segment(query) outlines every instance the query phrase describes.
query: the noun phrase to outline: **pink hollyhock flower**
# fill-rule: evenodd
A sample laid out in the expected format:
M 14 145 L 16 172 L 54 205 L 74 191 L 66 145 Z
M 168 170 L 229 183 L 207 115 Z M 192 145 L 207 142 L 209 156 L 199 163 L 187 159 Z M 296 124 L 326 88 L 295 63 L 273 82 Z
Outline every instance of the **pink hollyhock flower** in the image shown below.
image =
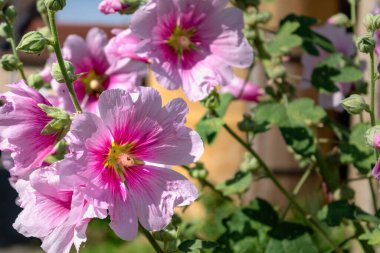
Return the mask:
M 119 0 L 104 0 L 99 4 L 98 8 L 102 13 L 107 14 L 111 14 L 119 12 L 124 10 L 128 8 L 128 5 L 124 3 L 123 3 Z
M 84 186 L 74 185 L 79 182 L 74 178 L 65 175 L 60 168 L 61 161 L 50 166 L 39 169 L 33 172 L 30 177 L 30 181 L 20 180 L 14 185 L 19 194 L 18 203 L 23 209 L 13 225 L 16 230 L 27 237 L 35 237 L 40 238 L 43 242 L 41 246 L 46 252 L 51 253 L 61 252 L 62 253 L 69 253 L 73 243 L 78 251 L 81 244 L 86 241 L 86 236 L 85 232 L 89 221 L 93 218 L 105 218 L 107 214 L 105 210 L 95 209 L 87 203 L 83 197 L 82 188 Z
M 132 34 L 130 29 L 123 30 L 119 29 L 113 29 L 112 32 L 115 36 L 111 38 L 105 49 L 106 56 L 108 60 L 111 64 L 111 68 L 115 70 L 126 68 L 133 70 L 140 71 L 146 69 L 149 62 L 147 58 L 143 55 L 136 53 L 138 44 L 141 42 L 141 39 Z
M 84 191 L 86 199 L 96 207 L 108 208 L 111 221 L 110 226 L 121 239 L 132 240 L 136 235 L 139 222 L 147 230 L 155 231 L 163 229 L 170 221 L 173 214 L 173 208 L 177 206 L 190 205 L 197 197 L 197 190 L 190 181 L 180 174 L 157 164 L 176 165 L 186 164 L 196 161 L 203 152 L 203 144 L 198 134 L 185 126 L 185 115 L 189 112 L 186 103 L 181 99 L 175 99 L 163 107 L 159 93 L 151 88 L 142 87 L 133 92 L 128 92 L 121 90 L 109 90 L 102 93 L 99 100 L 100 117 L 90 113 L 79 114 L 74 120 L 69 135 L 70 145 L 72 153 L 64 159 L 73 163 L 66 166 L 77 172 L 78 176 L 87 180 L 89 187 Z
M 146 53 L 151 62 L 150 66 L 153 71 L 158 82 L 169 90 L 177 89 L 181 86 L 190 100 L 194 101 L 203 99 L 218 85 L 226 86 L 233 78 L 231 66 L 243 68 L 247 67 L 253 62 L 253 52 L 251 47 L 242 32 L 243 22 L 242 12 L 236 8 L 230 7 L 225 8 L 228 0 L 200 0 L 196 1 L 190 0 L 152 0 L 136 12 L 133 17 L 130 26 L 133 33 L 143 39 L 139 52 Z
M 372 171 L 372 175 L 375 179 L 380 180 L 380 159 L 378 159 Z
M 82 107 L 85 111 L 96 112 L 97 108 L 97 103 L 100 93 L 104 90 L 118 88 L 130 90 L 140 83 L 144 74 L 146 73 L 146 67 L 143 65 L 134 66 L 134 68 L 129 68 L 130 65 L 119 66 L 116 62 L 108 62 L 105 51 L 108 40 L 106 33 L 102 30 L 95 27 L 89 31 L 85 40 L 79 36 L 75 35 L 70 35 L 66 40 L 62 49 L 63 58 L 73 63 L 76 74 L 83 73 L 87 73 L 74 82 L 74 88 L 79 100 L 82 104 Z M 53 79 L 52 84 L 58 93 L 62 104 L 65 109 L 71 112 L 75 112 L 75 109 L 70 98 L 66 85 L 57 83 Z M 114 68 L 115 64 L 120 68 Z
M 24 177 L 28 176 L 32 169 L 41 166 L 45 157 L 54 151 L 54 146 L 58 137 L 58 134 L 42 135 L 41 132 L 47 124 L 52 118 L 48 116 L 37 104 L 43 104 L 51 106 L 50 102 L 35 90 L 29 87 L 22 81 L 8 86 L 12 89 L 8 92 L 4 93 L 0 96 L 0 101 L 2 105 L 0 108 L 0 149 L 3 151 L 9 151 L 14 161 L 14 167 L 10 169 L 12 176 L 19 177 Z
M 338 52 L 342 54 L 347 57 L 351 57 L 356 53 L 355 45 L 353 41 L 353 36 L 351 33 L 347 33 L 345 28 L 333 26 L 328 24 L 323 25 L 323 26 L 313 29 L 316 32 L 324 36 L 330 40 Z M 302 88 L 310 87 L 310 82 L 312 75 L 314 69 L 318 63 L 328 57 L 331 54 L 319 48 L 319 56 L 315 56 L 307 54 L 303 54 L 301 61 L 304 67 L 303 70 L 303 79 L 300 84 Z M 340 104 L 341 100 L 352 90 L 352 83 L 338 83 L 336 84 L 340 91 L 336 92 L 331 95 L 327 94 L 320 94 L 320 104 L 326 108 L 340 108 L 341 110 Z
M 252 102 L 259 102 L 259 99 L 263 94 L 260 87 L 250 82 L 247 82 L 241 78 L 235 77 L 229 86 L 224 86 L 221 91 L 224 93 L 226 92 L 230 93 L 235 97 L 239 99 L 241 99 Z

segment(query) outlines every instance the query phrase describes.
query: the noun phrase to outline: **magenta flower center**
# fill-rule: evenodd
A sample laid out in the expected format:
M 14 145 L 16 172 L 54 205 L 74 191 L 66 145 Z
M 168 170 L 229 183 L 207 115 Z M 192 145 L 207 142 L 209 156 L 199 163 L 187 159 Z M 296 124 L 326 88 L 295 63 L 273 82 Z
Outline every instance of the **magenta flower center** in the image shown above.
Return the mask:
M 195 28 L 182 29 L 180 25 L 178 24 L 177 24 L 172 34 L 166 42 L 170 47 L 172 47 L 178 56 L 183 56 L 184 52 L 194 50 L 197 48 L 195 44 L 192 40 L 196 32 Z
M 104 89 L 103 84 L 106 79 L 106 77 L 102 75 L 98 75 L 92 68 L 88 73 L 80 79 L 83 84 L 84 84 L 86 92 L 86 94 L 91 95 L 95 95 L 99 96 L 103 91 Z
M 124 178 L 124 174 L 128 168 L 129 168 L 135 165 L 142 165 L 145 163 L 141 160 L 140 160 L 133 156 L 132 151 L 134 145 L 132 144 L 128 144 L 120 145 L 114 142 L 113 142 L 108 153 L 106 160 L 103 167 L 112 169 L 122 178 Z

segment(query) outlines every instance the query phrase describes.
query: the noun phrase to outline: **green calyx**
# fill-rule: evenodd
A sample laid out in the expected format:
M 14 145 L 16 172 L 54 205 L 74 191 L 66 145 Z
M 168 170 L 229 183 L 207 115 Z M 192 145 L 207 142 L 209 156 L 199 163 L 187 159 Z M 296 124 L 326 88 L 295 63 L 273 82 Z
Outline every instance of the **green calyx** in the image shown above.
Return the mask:
M 197 46 L 192 42 L 192 38 L 196 32 L 197 31 L 193 28 L 186 29 L 182 29 L 178 23 L 168 41 L 167 39 L 166 43 L 173 48 L 178 56 L 183 56 L 184 51 L 196 50 Z

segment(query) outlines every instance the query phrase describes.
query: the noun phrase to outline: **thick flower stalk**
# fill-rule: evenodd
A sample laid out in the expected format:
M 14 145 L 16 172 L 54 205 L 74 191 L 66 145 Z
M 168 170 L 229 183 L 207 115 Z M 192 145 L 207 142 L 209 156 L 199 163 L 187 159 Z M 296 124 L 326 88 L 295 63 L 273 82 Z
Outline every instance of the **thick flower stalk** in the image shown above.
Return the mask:
M 59 136 L 58 132 L 56 133 L 44 134 L 40 133 L 53 118 L 49 116 L 41 109 L 40 105 L 51 106 L 50 102 L 38 92 L 32 88 L 27 86 L 23 81 L 9 85 L 11 91 L 1 94 L 0 99 L 1 103 L 0 112 L 0 147 L 1 151 L 6 151 L 11 152 L 11 156 L 14 161 L 14 165 L 10 170 L 13 177 L 27 177 L 33 169 L 41 166 L 46 156 L 54 151 L 54 147 Z
M 179 165 L 186 164 L 196 161 L 203 152 L 203 144 L 198 134 L 184 126 L 186 115 L 188 111 L 186 104 L 182 99 L 176 99 L 162 107 L 161 97 L 154 89 L 141 87 L 134 92 L 128 92 L 121 90 L 109 90 L 102 93 L 99 100 L 99 107 L 100 117 L 91 113 L 84 113 L 77 116 L 74 120 L 69 135 L 71 153 L 64 159 L 62 167 L 73 172 L 85 181 L 84 198 L 92 205 L 97 208 L 108 209 L 111 221 L 110 226 L 121 239 L 131 240 L 136 236 L 139 222 L 145 229 L 151 231 L 162 230 L 170 221 L 173 214 L 173 208 L 177 206 L 190 205 L 197 197 L 197 189 L 182 175 L 166 167 L 166 165 Z
M 150 66 L 158 82 L 166 88 L 172 90 L 182 87 L 189 99 L 193 101 L 204 99 L 217 85 L 226 86 L 233 79 L 233 75 L 231 66 L 243 68 L 250 66 L 253 59 L 253 53 L 251 47 L 243 35 L 242 30 L 244 25 L 241 11 L 236 8 L 230 7 L 225 8 L 228 0 L 201 0 L 197 1 L 187 0 L 182 1 L 166 0 L 152 0 L 138 10 L 132 18 L 131 27 L 132 33 L 144 40 L 138 51 L 146 54 L 151 62 Z
M 129 58 L 130 64 L 119 63 L 116 59 L 111 64 L 107 59 L 105 49 L 108 43 L 108 39 L 106 34 L 102 29 L 94 28 L 89 31 L 85 40 L 79 36 L 75 35 L 70 35 L 66 40 L 62 49 L 63 58 L 71 62 L 75 69 L 75 74 L 80 75 L 73 83 L 75 92 L 84 111 L 96 112 L 97 108 L 97 103 L 99 96 L 103 91 L 108 89 L 119 88 L 128 90 L 132 89 L 141 83 L 142 78 L 146 73 L 146 69 L 145 65 L 140 63 L 133 64 L 135 60 Z M 45 81 L 51 81 L 54 89 L 58 92 L 59 98 L 62 104 L 63 108 L 71 112 L 76 111 L 71 101 L 67 87 L 63 84 L 57 82 L 51 78 L 50 74 L 46 75 L 51 68 L 51 64 L 56 60 L 54 55 L 48 60 L 48 64 L 43 72 Z

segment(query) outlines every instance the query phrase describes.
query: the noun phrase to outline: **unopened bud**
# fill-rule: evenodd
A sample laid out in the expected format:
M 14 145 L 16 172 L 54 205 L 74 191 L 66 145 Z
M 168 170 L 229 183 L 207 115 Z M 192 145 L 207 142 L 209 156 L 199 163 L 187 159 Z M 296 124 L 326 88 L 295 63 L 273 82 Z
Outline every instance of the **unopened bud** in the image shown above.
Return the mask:
M 51 74 L 56 81 L 60 83 L 64 83 L 65 81 L 64 75 L 63 75 L 60 67 L 58 63 L 55 63 L 52 65 Z M 68 76 L 71 81 L 75 80 L 74 67 L 72 63 L 68 61 L 64 61 L 65 68 Z
M 380 125 L 379 125 L 372 127 L 367 130 L 365 136 L 367 144 L 376 149 L 380 149 Z
M 356 42 L 356 45 L 359 51 L 363 53 L 368 53 L 373 52 L 373 51 L 375 47 L 376 43 L 373 37 L 369 35 L 365 35 L 358 38 Z
M 240 131 L 245 132 L 249 132 L 253 130 L 254 130 L 254 122 L 250 114 L 245 113 L 243 116 L 243 120 L 239 122 L 238 123 L 238 127 Z
M 39 89 L 43 87 L 44 85 L 45 84 L 43 79 L 41 75 L 39 74 L 32 74 L 28 77 L 27 81 L 30 86 L 38 90 Z
M 350 20 L 346 15 L 342 13 L 338 13 L 329 18 L 327 21 L 328 24 L 340 27 L 345 27 L 349 26 L 350 22 Z
M 17 13 L 15 7 L 16 6 L 10 5 L 11 6 L 7 7 L 4 13 L 5 17 L 9 20 L 9 22 L 13 23 L 17 15 Z
M 380 14 L 376 14 L 378 15 L 375 15 L 373 23 L 374 23 L 374 30 L 380 29 Z
M 0 60 L 1 67 L 6 71 L 12 71 L 17 70 L 20 64 L 17 58 L 12 54 L 4 54 Z
M 45 4 L 45 0 L 37 0 L 36 5 L 37 11 L 42 15 L 46 15 L 47 13 L 47 8 Z
M 66 0 L 45 0 L 46 7 L 50 10 L 55 11 L 59 11 L 63 9 L 66 5 Z
M 48 40 L 41 33 L 36 31 L 33 31 L 26 34 L 22 37 L 21 41 L 17 47 L 17 50 L 27 53 L 32 54 L 39 54 L 45 49 L 48 44 Z
M 8 24 L 4 22 L 0 24 L 0 37 L 3 37 L 7 39 L 12 37 L 12 29 L 9 24 Z
M 140 4 L 140 0 L 121 0 L 121 2 L 125 4 L 127 7 L 120 11 L 121 14 L 125 14 L 129 15 L 134 13 L 139 8 Z
M 190 176 L 197 179 L 206 179 L 208 175 L 208 171 L 207 171 L 202 163 L 196 163 L 196 165 L 195 167 L 190 169 L 189 172 Z
M 374 31 L 374 18 L 373 14 L 369 13 L 367 14 L 366 14 L 363 20 L 363 23 L 366 28 L 368 32 Z
M 369 111 L 369 107 L 365 102 L 363 97 L 357 94 L 354 94 L 343 100 L 342 101 L 341 103 L 343 107 L 348 113 L 353 114 L 359 114 L 363 112 L 364 111 Z

